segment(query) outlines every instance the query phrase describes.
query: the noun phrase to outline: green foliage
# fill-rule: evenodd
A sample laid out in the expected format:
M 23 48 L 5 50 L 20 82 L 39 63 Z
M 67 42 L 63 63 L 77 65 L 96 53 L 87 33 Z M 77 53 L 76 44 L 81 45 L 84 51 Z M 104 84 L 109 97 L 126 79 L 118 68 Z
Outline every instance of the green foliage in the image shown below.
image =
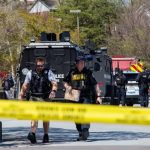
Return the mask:
M 80 42 L 83 43 L 84 41 L 84 39 L 90 39 L 96 43 L 97 47 L 106 44 L 106 40 L 107 36 L 110 36 L 110 27 L 113 22 L 117 19 L 117 15 L 116 14 L 118 9 L 118 5 L 116 5 L 116 3 L 106 0 L 86 0 L 82 1 L 78 0 L 64 0 L 59 9 L 55 14 L 61 18 L 62 18 L 64 28 L 68 28 L 69 30 L 73 30 L 75 31 L 77 27 L 77 23 L 76 18 L 77 18 L 77 14 L 76 14 L 70 13 L 70 10 L 77 10 L 77 9 L 81 10 L 81 13 L 78 14 L 79 15 L 80 23 Z
M 1 8 L 0 13 L 0 46 L 1 44 L 0 51 L 1 56 L 0 63 L 0 69 L 3 70 L 10 70 L 11 66 L 16 64 L 18 60 L 18 47 L 20 47 L 20 45 L 22 37 L 22 25 L 20 25 L 20 21 L 21 19 L 17 12 L 12 10 L 11 11 L 7 10 L 6 12 L 6 8 Z
M 109 51 L 111 55 L 118 54 L 122 54 L 126 56 L 133 57 L 137 57 L 144 61 L 144 64 L 149 64 L 150 56 L 150 43 L 147 41 L 150 41 L 149 19 L 149 15 L 145 12 L 147 12 L 149 8 L 150 1 L 142 0 L 135 0 L 137 1 L 132 1 L 126 6 L 122 6 L 122 10 L 118 15 L 118 23 L 114 25 L 115 29 L 113 32 L 112 36 L 107 39 L 110 49 L 110 51 Z
M 57 34 L 61 31 L 59 31 L 60 22 L 56 20 L 58 19 L 53 16 L 53 13 L 48 13 L 43 15 L 35 14 L 30 14 L 26 12 L 22 11 L 20 11 L 20 14 L 23 19 L 25 23 L 26 31 L 25 37 L 24 37 L 28 42 L 33 35 L 36 39 L 36 40 L 40 40 L 39 37 L 40 37 L 40 33 L 44 31 L 45 32 L 53 32 Z
M 39 41 L 40 33 L 44 31 L 47 32 L 53 32 L 58 35 L 61 31 L 69 30 L 71 34 L 71 39 L 76 43 L 83 45 L 87 39 L 94 42 L 97 48 L 104 46 L 108 46 L 110 55 L 116 55 L 137 56 L 141 58 L 141 59 L 145 59 L 147 63 L 150 58 L 150 43 L 149 45 L 150 34 L 148 18 L 143 13 L 138 16 L 136 12 L 141 13 L 145 11 L 139 11 L 140 6 L 145 3 L 144 7 L 149 6 L 145 4 L 149 2 L 145 1 L 135 0 L 133 4 L 124 5 L 122 0 L 64 0 L 60 3 L 60 7 L 55 11 L 43 14 L 30 14 L 22 9 L 18 10 L 9 10 L 10 7 L 2 8 L 0 10 L 0 70 L 10 70 L 13 63 L 15 69 L 18 63 L 18 59 L 21 49 L 21 45 L 27 44 L 33 35 Z M 77 18 L 77 14 L 79 17 L 79 21 L 80 33 L 79 40 L 78 42 Z M 70 13 L 70 10 L 82 10 L 79 14 Z M 8 4 L 3 2 L 2 0 L 1 4 Z M 12 55 L 9 53 L 12 52 Z M 16 0 L 14 3 L 18 1 Z

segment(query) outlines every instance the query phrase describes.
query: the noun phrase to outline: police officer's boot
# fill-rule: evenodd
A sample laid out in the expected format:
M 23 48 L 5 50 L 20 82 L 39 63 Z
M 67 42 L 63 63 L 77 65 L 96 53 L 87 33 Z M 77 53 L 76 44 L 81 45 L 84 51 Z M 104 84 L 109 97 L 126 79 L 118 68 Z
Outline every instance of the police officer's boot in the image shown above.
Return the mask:
M 30 131 L 27 137 L 28 141 L 29 139 L 32 144 L 33 144 L 37 143 L 35 133 L 31 132 Z
M 89 130 L 86 128 L 84 128 L 82 132 L 79 133 L 79 139 L 78 137 L 77 141 L 86 141 L 89 135 Z
M 144 102 L 145 101 L 141 100 L 141 107 L 144 107 Z
M 86 141 L 89 136 L 89 130 L 86 128 L 84 128 L 82 132 L 83 137 Z
M 82 132 L 79 132 L 79 138 L 78 136 L 77 141 L 81 141 L 82 137 Z
M 146 102 L 146 107 L 150 106 L 149 105 L 149 101 Z
M 48 134 L 44 134 L 43 139 L 43 143 L 49 143 L 49 138 Z
M 148 107 L 148 102 L 144 101 L 144 107 Z

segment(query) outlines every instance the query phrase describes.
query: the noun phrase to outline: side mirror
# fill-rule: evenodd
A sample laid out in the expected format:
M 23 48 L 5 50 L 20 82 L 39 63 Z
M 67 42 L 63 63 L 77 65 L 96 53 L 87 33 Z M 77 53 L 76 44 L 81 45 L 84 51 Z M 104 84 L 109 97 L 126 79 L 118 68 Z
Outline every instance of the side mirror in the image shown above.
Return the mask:
M 100 71 L 100 64 L 96 63 L 94 63 L 94 71 Z

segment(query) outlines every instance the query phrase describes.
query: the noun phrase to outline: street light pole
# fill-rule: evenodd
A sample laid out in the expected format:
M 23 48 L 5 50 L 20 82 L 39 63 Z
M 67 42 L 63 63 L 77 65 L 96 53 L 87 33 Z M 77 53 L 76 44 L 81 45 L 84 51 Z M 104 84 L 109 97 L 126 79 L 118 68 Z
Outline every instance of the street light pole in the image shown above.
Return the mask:
M 77 12 L 77 31 L 78 43 L 79 44 L 80 35 L 78 34 L 80 34 L 79 23 L 79 17 Z
M 70 13 L 74 13 L 77 14 L 77 40 L 79 44 L 80 35 L 80 31 L 79 22 L 79 13 L 82 11 L 80 10 L 70 10 Z
M 58 18 L 57 21 L 59 22 L 58 26 L 59 24 L 59 35 L 61 31 L 61 24 L 62 18 Z

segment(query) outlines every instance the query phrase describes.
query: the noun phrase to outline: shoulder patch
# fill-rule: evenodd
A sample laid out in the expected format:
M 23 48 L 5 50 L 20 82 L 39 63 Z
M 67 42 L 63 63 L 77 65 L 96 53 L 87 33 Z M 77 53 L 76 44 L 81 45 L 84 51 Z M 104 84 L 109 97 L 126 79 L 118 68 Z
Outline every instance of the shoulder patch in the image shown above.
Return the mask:
M 47 74 L 48 72 L 48 70 L 44 70 L 44 73 Z

